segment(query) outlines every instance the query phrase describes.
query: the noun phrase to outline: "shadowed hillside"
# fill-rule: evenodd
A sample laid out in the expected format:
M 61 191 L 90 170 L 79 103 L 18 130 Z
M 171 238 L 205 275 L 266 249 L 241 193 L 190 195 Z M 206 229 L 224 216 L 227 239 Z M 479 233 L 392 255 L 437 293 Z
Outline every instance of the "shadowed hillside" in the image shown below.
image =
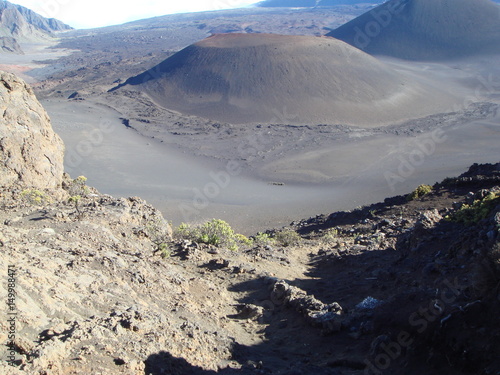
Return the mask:
M 432 60 L 452 58 L 489 53 L 500 53 L 500 7 L 489 0 L 392 0 L 332 31 L 328 35 L 342 40 L 371 54 L 384 55 L 413 60 Z
M 370 56 L 338 40 L 331 38 L 261 34 L 218 34 L 188 47 L 149 70 L 126 81 L 123 85 L 144 91 L 154 99 L 159 105 L 185 113 L 233 123 L 268 122 L 277 122 L 276 114 L 293 111 L 294 116 L 286 120 L 290 123 L 350 123 L 370 125 L 383 122 L 398 120 L 405 116 L 421 115 L 423 111 L 432 111 L 440 102 L 447 101 L 448 96 L 423 86 Z

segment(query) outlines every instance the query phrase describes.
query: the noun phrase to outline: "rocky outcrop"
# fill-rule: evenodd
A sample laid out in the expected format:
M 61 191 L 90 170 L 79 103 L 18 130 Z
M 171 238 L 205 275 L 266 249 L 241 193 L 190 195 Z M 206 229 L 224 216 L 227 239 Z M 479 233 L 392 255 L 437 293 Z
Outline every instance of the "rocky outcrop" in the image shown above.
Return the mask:
M 0 187 L 5 188 L 16 186 L 40 189 L 53 189 L 61 186 L 63 175 L 64 144 L 60 138 L 53 130 L 48 115 L 37 99 L 32 89 L 21 79 L 12 74 L 0 71 Z
M 285 304 L 295 309 L 304 316 L 307 321 L 314 326 L 322 327 L 327 332 L 336 332 L 340 331 L 342 322 L 342 315 L 343 311 L 341 306 L 336 302 L 325 304 L 303 290 L 297 287 L 292 286 L 282 280 L 278 280 L 274 285 L 271 294 L 271 301 L 278 306 Z

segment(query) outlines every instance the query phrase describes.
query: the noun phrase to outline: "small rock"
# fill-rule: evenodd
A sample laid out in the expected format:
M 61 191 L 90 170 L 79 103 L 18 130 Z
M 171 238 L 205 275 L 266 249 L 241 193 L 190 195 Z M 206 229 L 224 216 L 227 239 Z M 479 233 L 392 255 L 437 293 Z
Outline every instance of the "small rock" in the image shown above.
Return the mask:
M 371 310 L 375 308 L 381 304 L 382 302 L 370 296 L 368 296 L 361 302 L 355 306 L 357 309 L 364 310 Z
M 114 361 L 115 365 L 120 366 L 125 365 L 127 363 L 124 359 L 120 358 L 115 358 Z
M 56 233 L 56 231 L 52 228 L 47 228 L 43 229 L 40 233 L 40 234 L 45 235 L 49 235 L 49 236 L 57 234 Z
M 363 251 L 367 250 L 367 246 L 361 245 L 355 245 L 350 248 L 350 251 Z

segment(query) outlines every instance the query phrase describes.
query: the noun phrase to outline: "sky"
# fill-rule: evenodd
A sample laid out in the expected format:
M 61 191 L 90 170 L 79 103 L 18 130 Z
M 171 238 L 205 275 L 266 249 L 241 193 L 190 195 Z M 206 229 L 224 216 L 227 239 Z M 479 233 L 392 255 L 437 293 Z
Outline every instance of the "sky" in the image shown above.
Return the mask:
M 120 24 L 135 20 L 168 14 L 237 8 L 256 3 L 260 0 L 136 0 L 10 0 L 10 2 L 24 6 L 48 18 L 56 18 L 73 27 L 78 29 L 99 27 Z

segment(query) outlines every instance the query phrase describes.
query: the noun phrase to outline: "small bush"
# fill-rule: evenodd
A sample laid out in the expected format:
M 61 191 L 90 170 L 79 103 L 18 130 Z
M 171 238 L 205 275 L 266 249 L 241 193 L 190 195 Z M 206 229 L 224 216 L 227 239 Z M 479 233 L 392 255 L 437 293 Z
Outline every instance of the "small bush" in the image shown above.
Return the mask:
M 84 176 L 80 176 L 78 177 L 72 181 L 68 188 L 68 193 L 72 196 L 78 196 L 82 197 L 88 195 L 90 191 L 89 187 L 87 186 L 86 185 L 87 178 Z
M 411 201 L 422 198 L 423 197 L 428 194 L 433 190 L 432 186 L 428 185 L 420 185 L 411 193 L 407 196 L 407 201 Z
M 174 239 L 180 240 L 185 239 L 192 240 L 196 239 L 192 236 L 192 229 L 190 225 L 185 223 L 182 223 L 174 230 L 173 235 Z
M 162 216 L 155 215 L 147 221 L 145 226 L 146 232 L 148 236 L 151 241 L 155 246 L 155 252 L 161 252 L 162 257 L 166 257 L 165 254 L 168 253 L 168 257 L 170 255 L 168 247 L 168 244 L 171 240 L 169 225 Z
M 240 244 L 244 246 L 249 247 L 253 246 L 253 240 L 241 234 L 236 234 L 235 237 L 236 241 Z
M 281 245 L 285 247 L 291 246 L 298 245 L 302 239 L 299 234 L 295 231 L 291 230 L 285 230 L 276 233 L 274 239 Z
M 82 212 L 80 211 L 79 204 L 80 200 L 82 199 L 80 195 L 74 195 L 76 196 L 71 196 L 68 200 L 68 202 L 74 205 L 76 212 L 77 213 L 80 218 L 82 214 Z
M 235 234 L 233 230 L 228 223 L 222 220 L 218 219 L 213 219 L 205 223 L 197 229 L 199 232 L 197 241 L 199 242 L 208 244 L 216 246 L 225 246 L 231 248 L 237 247 L 236 243 Z
M 167 243 L 162 243 L 158 245 L 156 250 L 160 252 L 160 255 L 163 259 L 168 258 L 171 256 L 171 251 Z
M 42 206 L 46 204 L 50 204 L 52 201 L 50 197 L 45 193 L 41 191 L 34 189 L 26 189 L 21 192 L 20 196 L 21 200 L 31 205 L 33 205 Z
M 183 223 L 174 231 L 174 237 L 178 239 L 188 239 L 198 243 L 202 243 L 220 247 L 224 247 L 235 251 L 239 248 L 238 243 L 241 243 L 242 236 L 236 234 L 227 222 L 219 219 L 213 219 L 199 226 L 191 227 L 190 225 Z
M 274 245 L 276 242 L 276 240 L 268 234 L 259 232 L 258 234 L 253 237 L 253 241 L 255 245 L 264 247 Z
M 500 193 L 493 193 L 491 192 L 485 197 L 481 200 L 474 201 L 471 205 L 465 204 L 457 211 L 453 214 L 446 217 L 447 220 L 457 222 L 463 223 L 467 225 L 471 225 L 475 224 L 484 219 L 487 218 L 492 211 L 496 206 L 500 204 Z

